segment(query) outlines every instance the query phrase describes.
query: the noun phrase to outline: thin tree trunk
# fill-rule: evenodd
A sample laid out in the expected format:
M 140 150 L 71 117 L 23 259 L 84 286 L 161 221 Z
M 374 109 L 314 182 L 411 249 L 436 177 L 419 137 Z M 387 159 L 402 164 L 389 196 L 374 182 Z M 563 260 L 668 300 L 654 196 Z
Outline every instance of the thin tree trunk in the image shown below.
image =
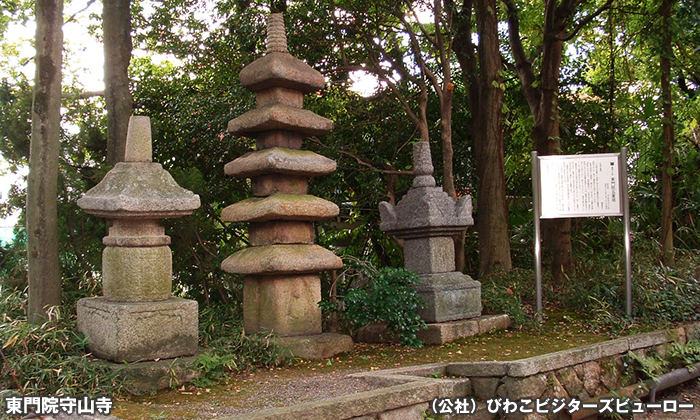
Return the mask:
M 670 59 L 672 55 L 672 35 L 669 21 L 670 19 L 673 0 L 663 0 L 660 8 L 663 24 L 663 44 L 660 58 L 661 80 L 661 86 L 663 105 L 663 143 L 664 141 L 662 172 L 662 223 L 661 236 L 662 256 L 664 264 L 668 266 L 674 266 L 673 218 L 673 190 L 672 185 L 673 177 L 672 172 L 673 168 L 674 126 L 673 108 L 670 84 Z
M 26 213 L 29 296 L 27 319 L 33 323 L 41 323 L 47 318 L 47 307 L 61 304 L 61 278 L 58 241 L 57 192 L 60 128 L 60 115 L 63 30 L 63 0 L 37 0 L 35 5 L 37 26 L 36 35 L 36 67 L 32 114 L 32 125 Z
M 132 48 L 131 29 L 130 0 L 104 0 L 103 21 L 105 64 L 105 98 L 107 110 L 107 164 L 113 165 L 124 160 L 127 128 L 133 107 L 132 96 L 129 89 L 128 68 L 131 57 Z

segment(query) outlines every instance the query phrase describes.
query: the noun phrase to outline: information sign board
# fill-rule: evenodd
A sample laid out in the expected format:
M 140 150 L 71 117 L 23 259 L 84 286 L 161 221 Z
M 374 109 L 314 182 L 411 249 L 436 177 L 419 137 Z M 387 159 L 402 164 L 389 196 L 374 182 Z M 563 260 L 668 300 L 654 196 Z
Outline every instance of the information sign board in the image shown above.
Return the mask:
M 539 161 L 540 181 L 540 217 L 544 219 L 576 217 L 623 216 L 622 199 L 622 185 L 620 181 L 620 161 L 619 152 L 610 154 L 580 155 L 557 155 L 536 157 Z

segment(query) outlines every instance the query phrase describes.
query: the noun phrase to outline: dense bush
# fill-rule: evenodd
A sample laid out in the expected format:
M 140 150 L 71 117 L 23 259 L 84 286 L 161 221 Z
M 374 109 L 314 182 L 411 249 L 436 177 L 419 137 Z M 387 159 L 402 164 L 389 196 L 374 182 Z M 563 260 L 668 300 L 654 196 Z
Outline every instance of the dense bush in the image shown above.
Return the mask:
M 366 264 L 363 276 L 350 277 L 350 282 L 339 302 L 323 301 L 318 304 L 328 311 L 339 313 L 345 320 L 351 331 L 355 331 L 361 327 L 376 323 L 385 323 L 388 331 L 394 334 L 402 344 L 408 347 L 422 347 L 422 342 L 416 336 L 416 332 L 426 328 L 426 323 L 419 317 L 418 310 L 424 306 L 424 302 L 415 290 L 410 287 L 421 282 L 420 276 L 409 270 L 389 267 L 377 269 Z

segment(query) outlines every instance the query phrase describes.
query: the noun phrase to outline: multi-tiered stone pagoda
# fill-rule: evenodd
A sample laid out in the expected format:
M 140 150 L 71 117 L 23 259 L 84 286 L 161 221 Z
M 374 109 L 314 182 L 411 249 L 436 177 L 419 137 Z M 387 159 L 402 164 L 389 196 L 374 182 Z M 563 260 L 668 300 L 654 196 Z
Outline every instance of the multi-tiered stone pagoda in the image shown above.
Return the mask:
M 334 161 L 310 151 L 300 150 L 305 137 L 325 134 L 331 130 L 333 122 L 303 108 L 303 94 L 321 90 L 325 84 L 324 76 L 288 53 L 283 14 L 271 14 L 268 23 L 267 54 L 244 68 L 240 74 L 241 83 L 256 94 L 258 107 L 230 121 L 227 131 L 257 139 L 257 149 L 236 159 L 225 166 L 225 173 L 232 176 L 250 178 L 254 197 L 234 204 L 222 210 L 222 220 L 229 222 L 249 222 L 249 247 L 229 256 L 222 264 L 222 270 L 231 273 L 244 274 L 244 327 L 247 334 L 271 330 L 280 337 L 278 343 L 287 348 L 297 357 L 320 358 L 352 349 L 351 337 L 335 334 L 322 334 L 321 312 L 318 303 L 321 299 L 319 272 L 343 268 L 342 260 L 330 251 L 314 244 L 315 235 L 312 222 L 337 217 L 339 210 L 335 203 L 307 194 L 308 178 L 332 173 L 337 167 Z

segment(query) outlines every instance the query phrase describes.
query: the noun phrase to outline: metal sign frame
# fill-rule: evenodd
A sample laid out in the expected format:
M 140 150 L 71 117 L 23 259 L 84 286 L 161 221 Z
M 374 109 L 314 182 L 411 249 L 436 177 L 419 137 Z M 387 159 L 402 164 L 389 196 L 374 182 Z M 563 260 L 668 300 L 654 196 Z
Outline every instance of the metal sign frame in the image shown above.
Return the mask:
M 626 314 L 631 317 L 632 309 L 631 252 L 629 202 L 627 168 L 627 149 L 623 147 L 620 153 L 610 154 L 576 155 L 558 155 L 538 157 L 537 152 L 531 152 L 532 165 L 533 199 L 535 234 L 535 248 L 534 252 L 535 262 L 537 313 L 537 317 L 541 322 L 543 309 L 542 294 L 541 249 L 541 236 L 540 225 L 541 219 L 569 218 L 578 217 L 600 217 L 623 216 L 624 222 L 624 234 L 626 269 L 625 287 L 626 295 Z M 568 194 L 561 194 L 560 199 L 564 196 L 571 197 L 575 196 L 578 200 L 573 210 L 569 204 L 565 210 L 561 204 L 557 202 L 558 208 L 554 210 L 548 209 L 548 214 L 542 217 L 542 191 L 541 160 L 556 161 L 574 160 L 578 163 L 583 162 L 584 166 L 570 165 L 561 165 L 565 169 L 578 171 L 590 175 L 589 167 L 596 161 L 608 159 L 612 157 L 617 158 L 617 178 L 610 181 L 618 185 L 605 185 L 605 191 L 599 191 L 599 186 L 591 184 L 590 180 L 586 180 L 587 192 L 581 192 L 583 181 L 567 174 L 558 174 L 558 180 L 568 188 Z M 619 208 L 610 208 L 609 204 L 615 200 L 600 201 L 600 197 L 596 197 L 597 203 L 587 203 L 582 209 L 580 201 L 584 199 L 592 200 L 595 194 L 601 195 L 611 191 L 620 195 Z

